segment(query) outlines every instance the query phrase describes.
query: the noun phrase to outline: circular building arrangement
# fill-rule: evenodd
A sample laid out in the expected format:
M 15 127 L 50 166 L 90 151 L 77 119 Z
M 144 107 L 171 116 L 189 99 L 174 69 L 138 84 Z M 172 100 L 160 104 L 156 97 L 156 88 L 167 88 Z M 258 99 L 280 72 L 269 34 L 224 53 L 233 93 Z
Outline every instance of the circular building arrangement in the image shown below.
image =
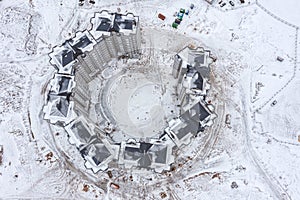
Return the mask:
M 68 135 L 70 143 L 76 146 L 85 161 L 85 166 L 94 172 L 103 171 L 110 167 L 120 167 L 152 170 L 159 172 L 169 169 L 175 158 L 174 151 L 190 143 L 191 138 L 204 131 L 205 127 L 212 125 L 215 117 L 214 107 L 205 100 L 209 85 L 210 66 L 213 61 L 210 51 L 200 48 L 186 47 L 175 55 L 170 73 L 166 73 L 154 63 L 158 58 L 148 57 L 147 63 L 140 60 L 142 52 L 141 35 L 139 24 L 139 18 L 131 13 L 124 14 L 112 13 L 105 10 L 95 14 L 91 21 L 92 29 L 81 32 L 77 32 L 75 37 L 66 41 L 60 46 L 56 46 L 50 54 L 50 62 L 57 70 L 48 87 L 46 102 L 43 110 L 45 119 L 49 121 L 53 126 L 63 126 Z M 173 87 L 165 87 L 163 78 L 174 84 Z

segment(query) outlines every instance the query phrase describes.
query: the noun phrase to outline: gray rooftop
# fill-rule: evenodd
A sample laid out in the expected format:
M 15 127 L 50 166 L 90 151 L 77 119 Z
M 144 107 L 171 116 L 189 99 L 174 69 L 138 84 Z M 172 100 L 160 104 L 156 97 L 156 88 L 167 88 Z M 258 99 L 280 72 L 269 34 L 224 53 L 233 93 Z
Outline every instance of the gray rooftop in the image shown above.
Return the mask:
M 200 129 L 200 121 L 202 121 L 206 119 L 210 114 L 207 110 L 207 109 L 203 107 L 203 106 L 200 102 L 196 104 L 193 107 L 182 114 L 180 115 L 180 119 L 183 121 L 184 125 L 183 127 L 174 132 L 179 140 L 186 136 L 186 135 L 190 133 L 194 135 L 196 135 L 197 134 L 199 129 Z
M 200 64 L 204 64 L 204 61 L 205 55 L 203 54 L 196 56 L 194 60 L 196 64 L 197 63 Z
M 96 165 L 99 165 L 101 163 L 111 155 L 107 148 L 102 144 L 96 144 L 94 145 L 95 149 L 95 154 L 92 158 Z
M 112 21 L 108 18 L 103 17 L 99 17 L 99 20 L 100 22 L 97 28 L 96 29 L 97 31 L 101 31 L 110 32 L 111 30 L 112 25 Z
M 111 154 L 109 150 L 107 148 L 99 138 L 98 138 L 95 140 L 87 146 L 80 150 L 81 153 L 84 157 L 87 156 L 91 157 L 94 163 L 98 166 L 109 157 L 111 156 Z
M 125 160 L 137 161 L 138 165 L 138 167 L 147 168 L 148 168 L 153 164 L 157 163 L 161 164 L 165 164 L 167 161 L 167 151 L 168 147 L 164 145 L 158 144 L 147 143 L 141 142 L 139 147 L 126 146 L 125 148 L 124 157 Z
M 78 122 L 73 124 L 70 129 L 76 134 L 77 134 L 79 138 L 82 142 L 82 140 L 86 143 L 88 143 L 90 140 L 92 135 L 91 135 L 90 131 L 86 128 L 82 122 L 83 121 L 78 121 Z
M 209 66 L 207 67 L 203 67 L 195 65 L 196 70 L 200 73 L 202 77 L 207 78 L 209 78 L 210 72 L 210 67 Z
M 199 117 L 200 121 L 202 121 L 206 119 L 210 114 L 206 108 L 199 102 L 198 104 L 197 104 L 199 108 L 198 107 L 199 111 Z
M 69 108 L 69 99 L 68 101 L 67 97 L 59 97 L 55 98 L 53 105 L 51 109 L 50 114 L 52 116 L 63 117 L 67 117 Z
M 91 32 L 91 33 L 97 41 L 102 35 L 109 35 L 113 32 L 120 33 L 128 34 L 132 33 L 136 33 L 138 24 L 139 18 L 130 13 L 124 14 L 115 13 L 111 13 L 107 11 L 101 11 L 100 13 L 96 13 L 94 17 L 91 21 L 92 21 L 93 26 Z
M 118 30 L 123 29 L 129 30 L 133 30 L 133 25 L 134 27 L 136 25 L 136 21 L 133 19 L 125 19 L 123 15 L 119 14 L 115 14 L 114 27 L 118 26 Z
M 59 54 L 55 55 L 55 56 L 60 63 L 63 67 L 67 65 L 73 61 L 74 59 L 75 61 L 74 53 L 72 49 L 71 48 L 67 48 L 65 49 Z
M 166 147 L 162 145 L 160 147 L 156 147 L 159 149 L 155 150 L 154 151 L 155 157 L 155 161 L 156 163 L 160 163 L 164 164 L 166 163 L 167 155 L 167 147 Z M 157 144 L 156 146 L 158 146 Z
M 79 40 L 75 42 L 72 38 L 70 41 L 70 45 L 71 44 L 73 49 L 75 50 L 79 50 L 82 51 L 82 49 L 92 43 L 92 41 L 85 35 L 83 35 Z
M 60 77 L 58 83 L 60 87 L 59 88 L 59 94 L 65 93 L 68 92 L 69 82 L 70 84 L 71 78 L 72 77 Z

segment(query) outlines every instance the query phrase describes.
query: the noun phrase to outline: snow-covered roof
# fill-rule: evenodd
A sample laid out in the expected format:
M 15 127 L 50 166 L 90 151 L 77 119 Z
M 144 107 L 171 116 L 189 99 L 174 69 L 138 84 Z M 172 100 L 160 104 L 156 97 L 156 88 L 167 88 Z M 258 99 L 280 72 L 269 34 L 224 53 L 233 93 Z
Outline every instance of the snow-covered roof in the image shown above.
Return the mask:
M 49 94 L 54 95 L 66 96 L 67 94 L 72 92 L 72 90 L 75 86 L 74 76 L 72 76 L 61 74 L 55 74 L 53 79 L 50 81 L 50 85 L 51 87 L 49 93 Z
M 70 122 L 73 118 L 74 117 L 73 112 L 74 102 L 73 102 L 69 100 L 69 96 L 64 96 L 48 95 L 51 97 L 47 97 L 50 99 L 44 107 L 43 111 L 45 114 L 44 119 L 49 120 L 51 124 L 52 123 L 55 123 L 59 121 L 59 122 L 66 123 Z
M 153 169 L 158 172 L 159 172 L 165 169 L 169 169 L 171 163 L 173 163 L 174 159 L 172 155 L 172 149 L 174 145 L 173 143 L 162 143 L 158 141 L 153 141 L 149 142 L 142 142 L 130 143 L 122 142 L 121 147 L 122 151 L 120 153 L 120 158 L 119 160 L 120 164 L 124 164 L 128 168 L 136 167 L 138 168 Z
M 176 56 L 183 60 L 183 65 L 189 65 L 194 67 L 202 76 L 203 77 L 208 78 L 210 71 L 209 65 L 213 62 L 213 59 L 212 58 L 209 50 L 206 50 L 202 47 L 193 48 L 191 47 L 185 47 L 184 49 L 179 52 Z
M 117 156 L 118 151 L 104 139 L 99 139 L 101 138 L 97 137 L 94 140 L 85 147 L 81 149 L 80 148 L 80 152 L 86 161 L 85 166 L 92 169 L 94 173 L 96 173 L 100 170 L 104 171 L 108 168 L 108 164 Z
M 202 91 L 204 86 L 203 87 L 204 82 L 203 78 L 199 72 L 194 68 L 192 67 L 188 67 L 188 70 L 184 78 L 184 82 L 186 82 L 187 83 L 186 88 L 191 89 L 197 89 Z
M 196 48 L 186 47 L 178 53 L 175 57 L 173 68 L 173 74 L 174 78 L 178 78 L 178 82 L 177 91 L 181 98 L 184 96 L 182 92 L 187 94 L 191 94 L 205 96 L 210 86 L 208 82 L 210 71 L 210 64 L 214 61 L 210 56 L 210 51 L 205 50 L 201 47 Z
M 88 123 L 86 119 L 82 116 L 80 116 L 65 127 L 65 129 L 69 135 L 69 139 L 70 143 L 75 145 L 79 150 L 82 155 L 86 161 L 85 166 L 92 169 L 94 173 L 98 172 L 100 170 L 104 171 L 108 167 L 108 163 L 112 161 L 115 158 L 118 151 L 114 150 L 116 149 L 110 145 L 109 142 L 102 138 L 100 139 L 98 134 L 97 136 L 94 130 L 96 128 L 92 124 Z
M 204 125 L 205 126 L 210 125 L 210 118 L 212 114 L 212 112 L 210 111 L 202 100 L 195 102 L 188 110 L 187 110 L 180 115 L 179 118 L 173 119 L 169 121 L 169 125 L 165 130 L 165 131 L 169 136 L 176 144 L 177 146 L 181 146 L 183 144 L 187 145 L 190 141 L 190 138 L 198 133 L 199 131 L 203 130 Z
M 93 127 L 91 124 L 87 123 L 86 119 L 83 117 L 81 116 L 79 117 L 66 126 L 65 125 L 65 130 L 66 130 L 69 136 L 69 140 L 71 144 L 75 144 L 76 147 L 79 148 L 83 146 L 88 144 L 91 140 L 95 133 L 92 131 Z
M 50 58 L 50 63 L 54 65 L 55 65 L 58 70 L 59 73 L 67 74 L 72 75 L 74 74 L 74 65 L 77 61 L 77 57 L 85 52 L 90 51 L 91 51 L 96 43 L 97 43 L 90 34 L 87 30 L 83 32 L 77 32 L 75 37 L 70 39 L 63 43 L 63 45 L 54 47 L 52 52 L 49 55 L 51 59 Z
M 63 45 L 54 47 L 52 52 L 49 55 L 51 59 L 50 58 L 50 62 L 53 66 L 54 64 L 58 70 L 59 73 L 68 74 L 70 75 L 74 73 L 74 64 L 76 61 L 76 57 L 77 57 L 76 53 L 73 49 L 69 44 L 68 42 L 65 42 Z
M 67 41 L 75 52 L 82 53 L 93 50 L 94 45 L 97 44 L 97 43 L 88 31 L 87 30 L 83 32 L 77 32 L 75 37 L 70 39 Z
M 194 129 L 193 125 L 195 125 L 195 123 L 189 124 L 179 118 L 175 118 L 177 119 L 173 119 L 167 123 L 169 123 L 169 125 L 165 130 L 165 131 L 168 135 L 178 147 L 184 144 L 187 145 L 190 141 L 190 139 L 193 135 Z M 197 129 L 199 128 L 197 127 L 196 127 Z
M 132 33 L 136 33 L 139 21 L 139 18 L 131 13 L 123 14 L 115 13 L 111 13 L 105 10 L 102 11 L 98 13 L 95 13 L 95 15 L 91 20 L 92 25 L 92 29 L 90 31 L 94 38 L 97 40 L 103 35 L 110 36 L 112 32 L 121 33 L 123 33 L 127 35 Z
M 73 112 L 74 102 L 69 100 L 71 99 L 70 98 L 72 90 L 75 86 L 74 76 L 67 75 L 61 74 L 55 74 L 53 79 L 51 80 L 49 84 L 50 88 L 47 97 L 47 104 L 45 105 L 43 110 L 45 114 L 44 118 L 50 120 L 51 123 L 55 123 L 58 121 L 66 123 L 67 122 L 71 120 L 73 116 Z

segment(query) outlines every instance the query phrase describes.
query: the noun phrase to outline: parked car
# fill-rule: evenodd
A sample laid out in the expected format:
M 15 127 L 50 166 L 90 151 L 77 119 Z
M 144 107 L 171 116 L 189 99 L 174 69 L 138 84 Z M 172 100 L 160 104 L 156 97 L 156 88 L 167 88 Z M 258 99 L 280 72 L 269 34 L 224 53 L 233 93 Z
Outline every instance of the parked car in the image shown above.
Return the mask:
M 165 20 L 166 17 L 162 14 L 160 12 L 158 15 L 158 18 L 162 19 L 160 20 Z
M 220 7 L 223 7 L 227 4 L 225 2 L 221 4 Z
M 181 11 L 179 12 L 184 14 L 185 13 L 185 9 L 181 8 L 180 10 Z
M 277 103 L 277 101 L 275 99 L 271 104 L 271 106 L 275 106 Z
M 234 2 L 233 1 L 229 1 L 229 4 L 232 6 L 234 6 Z
M 177 18 L 176 20 L 175 18 L 175 23 L 177 23 L 179 25 L 181 22 L 181 20 Z
M 183 19 L 184 13 L 181 13 L 181 12 L 177 14 L 178 19 L 181 20 Z
M 177 29 L 178 25 L 176 22 L 173 22 L 172 25 L 173 28 Z
M 284 59 L 282 57 L 278 56 L 277 57 L 277 61 L 278 61 L 282 62 Z

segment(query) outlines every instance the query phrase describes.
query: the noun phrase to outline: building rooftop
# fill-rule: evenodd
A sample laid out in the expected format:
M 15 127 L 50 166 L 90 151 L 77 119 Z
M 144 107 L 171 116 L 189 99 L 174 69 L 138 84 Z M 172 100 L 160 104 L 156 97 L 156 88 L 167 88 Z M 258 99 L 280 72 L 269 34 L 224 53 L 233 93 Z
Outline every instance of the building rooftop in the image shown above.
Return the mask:
M 203 104 L 199 102 L 197 105 L 197 106 L 199 110 L 199 120 L 202 121 L 204 120 L 211 114 L 207 107 L 203 105 Z
M 97 43 L 93 38 L 88 31 L 83 31 L 85 32 L 77 32 L 75 37 L 70 39 L 63 43 L 63 45 L 54 47 L 53 50 L 49 55 L 51 59 L 50 58 L 50 63 L 54 65 L 55 65 L 59 72 L 59 73 L 73 75 L 74 73 L 74 68 L 73 70 L 74 65 L 77 61 L 76 58 L 80 55 L 87 51 L 91 51 L 92 50 L 94 45 Z
M 211 113 L 201 100 L 200 101 L 198 100 L 184 112 L 176 119 L 174 119 L 169 122 L 169 126 L 164 130 L 175 143 L 177 146 L 181 146 L 183 144 L 188 144 L 191 136 L 195 136 L 199 131 L 203 130 L 203 128 L 210 120 Z
M 63 117 L 67 117 L 69 111 L 68 107 L 69 109 L 69 102 L 66 97 L 60 97 L 55 100 L 54 99 L 51 109 L 51 113 L 50 111 L 51 116 Z
M 43 111 L 45 114 L 44 118 L 50 120 L 51 123 L 56 123 L 57 121 L 66 122 L 71 120 L 73 115 L 73 110 L 74 102 L 73 102 L 69 100 L 69 96 L 63 96 L 49 95 L 48 97 L 49 101 L 47 103 L 44 107 Z
M 70 39 L 67 41 L 75 52 L 77 53 L 77 55 L 81 54 L 88 51 L 92 51 L 95 44 L 97 44 L 97 43 L 92 36 L 88 31 L 83 31 L 85 32 L 77 32 L 75 37 Z
M 205 48 L 200 47 L 196 48 L 186 47 L 178 53 L 178 56 L 185 61 L 185 65 L 190 65 L 194 67 L 204 78 L 209 78 L 210 69 L 210 65 L 213 61 L 212 57 L 211 59 L 210 51 L 206 50 L 203 49 Z
M 104 171 L 108 168 L 108 164 L 115 158 L 115 154 L 119 153 L 104 139 L 101 139 L 97 137 L 95 137 L 92 142 L 91 142 L 86 146 L 80 149 L 80 152 L 86 161 L 85 166 L 92 169 L 94 173 L 96 173 L 100 170 Z
M 54 65 L 58 69 L 59 73 L 72 75 L 74 72 L 73 66 L 76 61 L 76 53 L 69 44 L 70 43 L 66 42 L 61 46 L 57 46 L 53 48 L 53 53 L 52 51 L 49 55 L 51 59 L 50 58 L 50 63 Z
M 93 143 L 91 144 L 82 150 L 81 149 L 81 153 L 85 156 L 89 156 L 91 158 L 95 165 L 99 166 L 103 161 L 111 156 L 111 154 L 107 148 L 106 148 L 104 144 L 100 143 Z
M 131 144 L 133 143 L 126 143 L 124 142 L 120 145 L 123 146 L 122 159 L 121 159 L 124 165 L 128 167 L 136 167 L 141 168 L 152 169 L 156 170 L 157 167 L 161 169 L 166 168 L 164 167 L 169 167 L 168 165 L 172 163 L 174 158 L 171 154 L 172 150 L 172 147 L 175 145 L 172 143 L 159 143 L 156 141 L 152 141 L 154 142 L 143 142 L 137 143 Z
M 75 146 L 79 148 L 83 146 L 88 144 L 92 139 L 92 135 L 93 137 L 95 134 L 92 130 L 93 127 L 89 124 L 87 122 L 83 117 L 79 117 L 66 126 L 65 125 L 65 130 L 66 130 L 69 136 L 69 140 L 71 144 L 75 144 Z
M 112 13 L 109 12 L 104 10 L 98 13 L 95 13 L 95 15 L 91 20 L 92 25 L 92 29 L 90 31 L 94 38 L 97 40 L 103 35 L 110 36 L 112 32 L 119 33 L 123 33 L 127 35 L 127 34 L 136 33 L 139 21 L 139 18 L 131 13 L 124 14 Z
M 204 82 L 203 78 L 199 72 L 194 68 L 192 67 L 188 67 L 188 69 L 185 77 L 185 81 L 189 82 L 188 83 L 187 88 L 190 89 L 196 89 L 203 90 L 203 86 Z
M 47 104 L 45 105 L 43 110 L 45 114 L 45 119 L 49 119 L 49 120 L 54 122 L 55 123 L 58 121 L 63 121 L 69 119 L 73 110 L 73 106 L 74 102 L 70 101 L 70 97 L 72 90 L 75 86 L 74 76 L 72 76 L 61 74 L 55 74 L 53 79 L 49 82 L 50 88 L 47 97 Z
M 66 96 L 70 93 L 72 92 L 72 90 L 75 86 L 74 76 L 72 76 L 61 74 L 55 74 L 53 79 L 50 81 L 50 85 L 51 87 L 49 93 L 49 94 L 53 95 Z

